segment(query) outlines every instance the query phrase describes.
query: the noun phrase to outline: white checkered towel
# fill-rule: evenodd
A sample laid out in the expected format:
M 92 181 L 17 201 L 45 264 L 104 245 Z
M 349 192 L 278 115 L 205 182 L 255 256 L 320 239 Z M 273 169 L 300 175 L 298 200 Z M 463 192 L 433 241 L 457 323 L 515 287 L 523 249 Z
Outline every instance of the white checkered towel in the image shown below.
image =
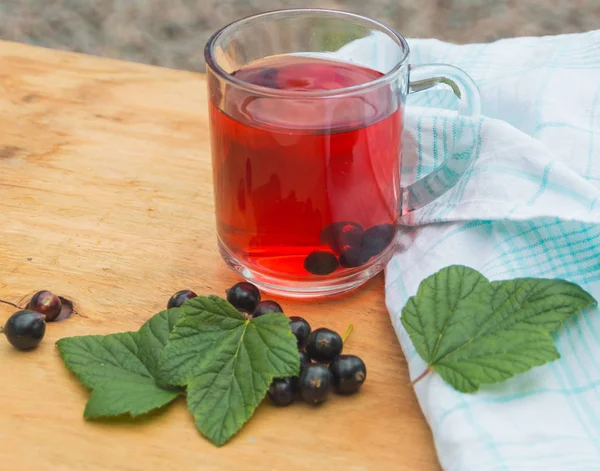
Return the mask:
M 480 131 L 476 161 L 456 187 L 430 206 L 418 211 L 401 238 L 402 253 L 396 254 L 386 269 L 386 302 L 413 378 L 425 369 L 400 321 L 401 310 L 423 279 L 447 265 L 461 264 L 473 267 L 492 280 L 520 277 L 559 277 L 578 283 L 600 300 L 600 31 L 590 33 L 538 38 L 516 38 L 493 43 L 458 46 L 432 40 L 410 40 L 413 64 L 442 62 L 456 65 L 471 74 L 481 90 L 483 118 L 476 124 Z M 468 471 L 600 470 L 600 313 L 596 309 L 575 317 L 553 335 L 562 358 L 497 385 L 485 387 L 475 394 L 461 394 L 450 387 L 434 372 L 414 387 L 423 411 L 432 430 L 440 462 L 445 470 Z M 452 103 L 451 94 L 430 93 L 410 96 L 402 180 L 411 181 L 437 167 L 449 152 L 455 118 L 435 108 Z

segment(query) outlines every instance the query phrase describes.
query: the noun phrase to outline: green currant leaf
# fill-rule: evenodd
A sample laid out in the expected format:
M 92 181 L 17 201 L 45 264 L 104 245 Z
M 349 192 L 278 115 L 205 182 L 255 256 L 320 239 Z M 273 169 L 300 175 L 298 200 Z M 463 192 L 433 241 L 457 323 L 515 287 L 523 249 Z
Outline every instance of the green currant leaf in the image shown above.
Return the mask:
M 410 297 L 402 312 L 402 323 L 422 359 L 447 382 L 461 392 L 476 392 L 481 385 L 499 382 L 558 358 L 559 354 L 550 333 L 558 328 L 569 317 L 596 304 L 595 299 L 580 287 L 564 280 L 527 278 L 490 282 L 476 270 L 463 266 L 450 266 L 425 279 L 420 285 L 416 296 Z
M 271 313 L 249 320 L 226 301 L 216 296 L 203 297 L 199 296 L 187 302 L 182 307 L 185 315 L 177 322 L 159 361 L 158 376 L 160 383 L 175 386 L 187 386 L 187 401 L 199 431 L 216 445 L 221 446 L 235 434 L 251 416 L 264 397 L 273 378 L 298 375 L 299 369 L 299 359 L 296 339 L 289 326 L 289 319 L 283 313 Z
M 154 379 L 154 375 L 159 356 L 167 341 L 171 329 L 182 313 L 181 308 L 174 308 L 157 314 L 144 324 L 138 332 L 119 333 L 102 336 L 98 335 L 64 338 L 57 342 L 61 356 L 66 365 L 88 389 L 93 389 L 83 414 L 87 418 L 93 418 L 129 414 L 132 418 L 168 404 L 181 393 L 175 390 L 158 387 Z
M 182 308 L 173 308 L 161 312 L 150 318 L 139 330 L 139 350 L 137 355 L 144 364 L 153 377 L 156 377 L 159 359 L 161 353 L 168 341 L 171 332 L 177 322 L 183 314 Z

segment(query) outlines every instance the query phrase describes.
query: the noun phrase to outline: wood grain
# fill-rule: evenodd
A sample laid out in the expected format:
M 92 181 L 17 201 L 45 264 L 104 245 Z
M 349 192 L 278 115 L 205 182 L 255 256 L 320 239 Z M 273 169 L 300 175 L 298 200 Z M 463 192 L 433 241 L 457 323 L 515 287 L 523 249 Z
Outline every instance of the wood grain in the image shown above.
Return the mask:
M 336 397 L 317 409 L 301 404 L 278 410 L 265 402 L 240 434 L 222 449 L 215 448 L 198 434 L 182 399 L 163 414 L 126 423 L 84 421 L 82 415 L 87 393 L 63 366 L 54 343 L 64 336 L 134 330 L 163 307 L 172 292 L 188 287 L 201 294 L 220 294 L 238 279 L 219 258 L 215 238 L 204 76 L 5 42 L 0 43 L 0 298 L 16 302 L 38 289 L 48 289 L 73 299 L 80 314 L 63 323 L 49 324 L 42 347 L 31 353 L 18 352 L 0 338 L 0 469 L 81 471 L 86 470 L 296 470 L 329 468 L 348 471 L 371 470 L 439 470 L 429 430 L 423 418 L 408 379 L 407 368 L 384 305 L 383 279 L 381 275 L 353 294 L 332 300 L 307 302 L 281 300 L 289 314 L 305 316 L 313 326 L 327 326 L 342 332 L 350 322 L 356 326 L 346 349 L 363 357 L 368 367 L 368 379 L 360 396 L 345 398 Z M 0 304 L 0 324 L 15 310 L 9 306 Z

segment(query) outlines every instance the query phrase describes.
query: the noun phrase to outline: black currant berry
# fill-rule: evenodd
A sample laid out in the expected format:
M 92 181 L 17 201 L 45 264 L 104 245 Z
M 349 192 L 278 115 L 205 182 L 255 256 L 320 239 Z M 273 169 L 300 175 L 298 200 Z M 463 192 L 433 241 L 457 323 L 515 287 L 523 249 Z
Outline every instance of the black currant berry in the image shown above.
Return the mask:
M 281 313 L 284 311 L 281 307 L 277 302 L 270 300 L 266 300 L 259 303 L 257 307 L 253 313 L 254 318 L 261 316 L 268 313 L 277 312 Z
M 302 373 L 303 369 L 308 365 L 312 363 L 312 362 L 309 356 L 305 351 L 301 350 L 299 351 L 300 361 L 300 373 Z
M 394 225 L 390 224 L 383 224 L 374 226 L 365 231 L 363 235 L 361 251 L 365 261 L 372 257 L 377 255 L 387 248 L 393 240 L 396 233 L 396 229 Z
M 313 363 L 307 353 L 303 350 L 299 350 L 300 364 L 300 368 L 299 375 L 291 378 L 294 384 L 294 386 L 298 391 L 299 389 L 299 377 L 303 372 L 306 366 L 307 366 Z
M 43 314 L 46 321 L 54 321 L 60 314 L 62 307 L 62 303 L 58 296 L 55 295 L 49 291 L 43 290 L 35 293 L 27 305 L 27 309 Z
M 362 252 L 360 246 L 349 246 L 342 252 L 339 258 L 340 265 L 345 268 L 354 268 L 362 265 L 369 259 L 364 257 Z
M 275 89 L 279 88 L 277 78 L 278 74 L 278 70 L 271 67 L 260 70 L 258 78 L 256 81 L 256 85 L 262 86 Z
M 330 363 L 336 356 L 340 354 L 343 348 L 343 341 L 340 335 L 336 332 L 326 328 L 318 328 L 309 335 L 306 345 L 306 351 L 311 359 L 324 363 Z
M 295 377 L 296 379 L 296 384 L 299 384 L 299 378 L 302 374 L 306 368 L 308 366 L 312 364 L 313 364 L 310 358 L 306 352 L 302 350 L 300 352 L 299 350 L 300 360 L 300 370 L 299 375 L 300 376 Z
M 348 247 L 360 247 L 364 230 L 360 224 L 342 221 L 330 224 L 321 230 L 321 241 L 329 245 L 334 252 L 339 255 L 343 253 Z
M 305 402 L 312 404 L 319 404 L 323 402 L 327 399 L 332 388 L 333 378 L 331 373 L 328 368 L 320 364 L 312 364 L 307 366 L 306 366 L 299 379 L 299 391 L 302 398 Z
M 338 260 L 333 254 L 323 251 L 315 251 L 307 256 L 304 261 L 304 268 L 310 273 L 316 275 L 327 275 L 332 273 L 338 268 Z
M 34 349 L 40 343 L 44 336 L 46 328 L 45 315 L 38 312 L 30 310 L 22 310 L 13 314 L 7 321 L 2 332 L 6 335 L 7 340 L 16 348 L 24 351 Z
M 169 300 L 167 305 L 167 309 L 176 308 L 174 307 L 179 307 L 183 304 L 190 299 L 197 297 L 197 294 L 190 290 L 182 290 L 175 293 Z
M 331 362 L 329 368 L 333 375 L 334 388 L 338 394 L 352 394 L 358 391 L 366 379 L 366 367 L 363 361 L 358 357 L 354 355 L 340 355 Z
M 255 311 L 261 300 L 260 292 L 256 286 L 248 282 L 239 282 L 232 286 L 227 292 L 227 301 L 240 311 L 251 314 Z
M 297 316 L 290 316 L 290 326 L 292 333 L 296 336 L 299 348 L 303 348 L 311 332 L 311 328 L 308 322 L 304 318 Z
M 275 405 L 280 406 L 287 406 L 294 402 L 297 390 L 296 387 L 298 381 L 294 378 L 275 378 L 268 389 L 268 396 Z

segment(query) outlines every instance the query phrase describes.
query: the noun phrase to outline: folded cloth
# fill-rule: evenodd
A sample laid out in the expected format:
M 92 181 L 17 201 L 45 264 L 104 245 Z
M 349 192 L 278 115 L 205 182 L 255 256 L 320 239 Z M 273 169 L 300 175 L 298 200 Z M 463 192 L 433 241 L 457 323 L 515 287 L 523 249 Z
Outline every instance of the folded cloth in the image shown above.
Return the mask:
M 454 45 L 434 40 L 410 40 L 412 64 L 441 62 L 456 65 L 472 75 L 481 92 L 483 117 L 477 122 L 480 132 L 476 160 L 458 185 L 430 205 L 405 218 L 398 251 L 386 268 L 386 302 L 413 379 L 426 368 L 400 321 L 402 309 L 421 281 L 447 265 L 460 264 L 475 268 L 491 280 L 525 277 L 561 278 L 577 283 L 600 300 L 600 30 L 587 33 L 536 38 L 514 38 L 488 44 Z M 496 385 L 488 386 L 473 394 L 459 393 L 432 372 L 414 387 L 421 407 L 432 431 L 439 460 L 445 470 L 467 471 L 600 470 L 600 311 L 593 309 L 568 321 L 553 336 L 562 358 Z M 403 179 L 406 184 L 438 167 L 449 151 L 453 127 L 458 119 L 439 109 L 452 103 L 452 95 L 435 92 L 411 95 L 407 109 Z

